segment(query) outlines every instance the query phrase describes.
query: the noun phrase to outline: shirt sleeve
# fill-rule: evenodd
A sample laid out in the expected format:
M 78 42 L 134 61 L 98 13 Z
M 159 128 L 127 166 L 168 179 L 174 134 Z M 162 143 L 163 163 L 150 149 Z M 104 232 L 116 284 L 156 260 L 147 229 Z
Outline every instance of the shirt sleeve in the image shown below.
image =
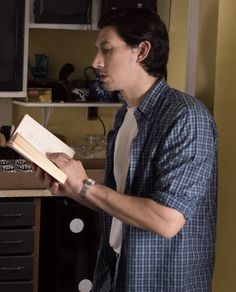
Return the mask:
M 157 164 L 157 180 L 155 184 L 155 190 L 153 199 L 161 204 L 175 209 L 182 213 L 187 220 L 191 218 L 196 211 L 199 201 L 209 194 L 212 182 L 214 179 L 214 171 L 216 164 L 216 131 L 214 123 L 210 116 L 203 111 L 193 109 L 189 109 L 180 115 L 170 128 L 162 145 Z

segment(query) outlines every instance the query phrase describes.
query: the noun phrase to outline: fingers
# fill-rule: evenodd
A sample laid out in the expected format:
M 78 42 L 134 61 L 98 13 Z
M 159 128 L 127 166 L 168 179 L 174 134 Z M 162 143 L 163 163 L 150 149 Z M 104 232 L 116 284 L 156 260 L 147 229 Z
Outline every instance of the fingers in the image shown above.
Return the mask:
M 32 168 L 35 173 L 37 179 L 39 179 L 39 180 L 44 182 L 45 180 L 45 173 L 41 168 L 36 166 L 35 164 L 33 167 L 34 168 Z
M 47 153 L 47 157 L 60 168 L 62 168 L 71 160 L 72 160 L 69 156 L 64 153 Z
M 55 181 L 56 180 L 52 178 L 49 174 L 45 173 L 44 175 L 45 179 L 44 181 L 45 185 L 47 188 L 47 189 L 51 189 L 55 183 L 56 186 L 58 183 L 59 182 Z
M 68 184 L 66 183 L 63 185 L 61 184 L 35 164 L 32 164 L 32 170 L 35 172 L 36 178 L 42 181 L 47 189 L 54 195 L 59 195 L 57 196 L 65 195 L 69 195 L 73 192 L 72 191 Z M 64 169 L 68 165 L 72 163 L 70 162 L 76 163 L 76 161 L 70 158 L 66 155 L 57 153 L 53 153 L 48 155 L 51 160 L 51 156 L 52 157 L 52 161 L 59 161 L 58 165 L 64 165 Z
M 81 162 L 75 160 L 67 155 L 63 153 L 47 153 L 47 157 L 65 173 L 67 174 L 67 180 L 65 184 L 61 185 L 57 183 L 49 176 L 44 173 L 44 178 L 46 186 L 49 190 L 55 194 L 62 193 L 63 191 L 65 196 L 66 195 L 79 192 L 83 183 L 83 182 L 87 177 L 87 176 L 86 172 Z M 37 170 L 38 174 L 37 175 L 42 178 L 43 174 L 39 171 Z

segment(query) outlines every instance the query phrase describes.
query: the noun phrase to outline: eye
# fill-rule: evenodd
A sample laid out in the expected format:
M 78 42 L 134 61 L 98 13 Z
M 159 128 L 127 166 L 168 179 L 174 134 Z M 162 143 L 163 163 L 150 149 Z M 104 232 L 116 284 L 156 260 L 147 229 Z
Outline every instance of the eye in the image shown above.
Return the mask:
M 104 47 L 100 50 L 102 50 L 103 54 L 107 54 L 107 53 L 111 52 L 112 48 L 108 47 Z

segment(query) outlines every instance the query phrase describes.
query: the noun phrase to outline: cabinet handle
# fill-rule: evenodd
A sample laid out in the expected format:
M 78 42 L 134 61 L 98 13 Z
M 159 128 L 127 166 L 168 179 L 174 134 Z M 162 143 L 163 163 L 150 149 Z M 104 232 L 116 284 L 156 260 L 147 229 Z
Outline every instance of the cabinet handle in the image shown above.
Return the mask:
M 18 213 L 14 214 L 2 214 L 1 213 L 0 218 L 16 218 L 24 216 L 25 215 L 21 213 Z
M 24 241 L 23 240 L 11 241 L 4 241 L 4 240 L 0 242 L 1 245 L 12 245 L 10 246 L 15 245 L 20 245 L 24 243 Z
M 17 266 L 15 267 L 0 267 L 0 271 L 19 271 L 24 269 L 24 267 L 22 266 Z

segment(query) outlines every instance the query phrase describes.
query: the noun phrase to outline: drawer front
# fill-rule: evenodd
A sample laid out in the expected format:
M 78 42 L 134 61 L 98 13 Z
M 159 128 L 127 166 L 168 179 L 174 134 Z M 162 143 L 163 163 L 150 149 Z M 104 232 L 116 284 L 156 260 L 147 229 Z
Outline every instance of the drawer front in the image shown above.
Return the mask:
M 0 282 L 0 291 L 3 292 L 33 292 L 33 283 L 31 282 Z
M 27 254 L 33 253 L 34 234 L 34 230 L 18 230 L 12 229 L 14 230 L 0 230 L 0 255 L 5 254 Z
M 17 280 L 30 280 L 32 279 L 33 271 L 33 257 L 31 256 L 3 256 L 1 257 L 0 258 L 0 281 Z
M 4 227 L 29 226 L 33 226 L 35 221 L 35 206 L 34 202 L 0 202 L 0 227 Z

